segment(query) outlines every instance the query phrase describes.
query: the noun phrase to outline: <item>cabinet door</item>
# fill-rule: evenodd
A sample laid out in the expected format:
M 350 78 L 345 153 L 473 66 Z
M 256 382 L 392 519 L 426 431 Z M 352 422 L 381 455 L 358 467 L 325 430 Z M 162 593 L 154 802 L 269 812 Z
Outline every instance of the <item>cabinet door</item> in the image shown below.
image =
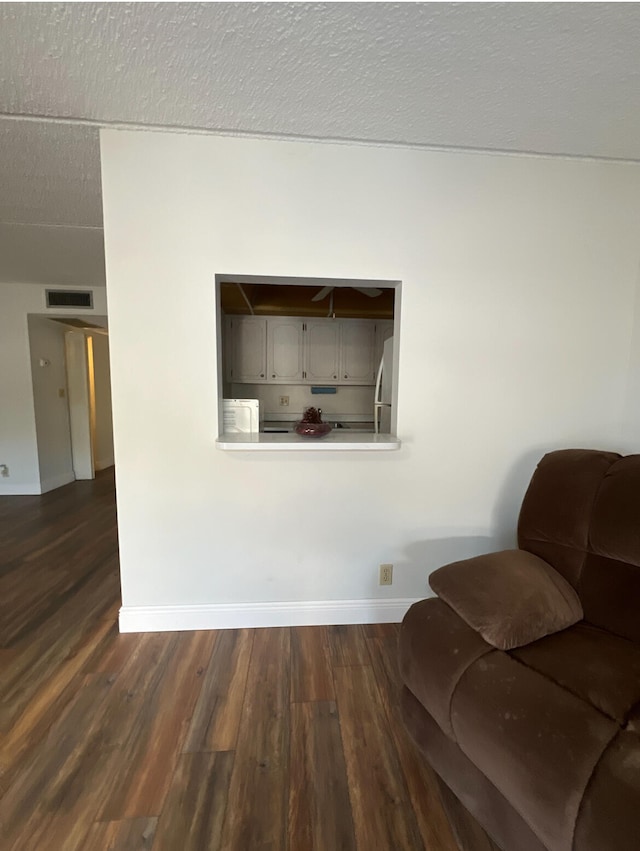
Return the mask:
M 341 351 L 341 382 L 350 384 L 371 385 L 375 383 L 375 323 L 369 320 L 342 320 Z
M 269 382 L 298 383 L 303 380 L 303 321 L 295 318 L 268 318 L 267 323 L 267 373 Z
M 376 370 L 383 355 L 384 344 L 386 340 L 393 336 L 394 326 L 393 320 L 376 320 L 375 345 L 375 351 L 374 366 Z
M 305 357 L 304 366 L 305 380 L 310 383 L 336 383 L 340 381 L 340 334 L 341 324 L 340 320 L 324 319 L 305 321 Z
M 234 317 L 231 323 L 232 344 L 232 369 L 231 378 L 232 382 L 255 383 L 266 383 L 266 319 L 251 317 Z

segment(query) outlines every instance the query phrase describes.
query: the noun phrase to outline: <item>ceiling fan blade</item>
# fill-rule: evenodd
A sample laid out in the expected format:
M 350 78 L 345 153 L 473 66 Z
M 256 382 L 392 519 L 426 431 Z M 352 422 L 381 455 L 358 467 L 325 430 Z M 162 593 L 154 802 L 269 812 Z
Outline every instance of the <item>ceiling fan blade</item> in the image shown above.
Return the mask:
M 326 286 L 319 291 L 311 300 L 315 302 L 323 300 L 335 287 L 330 286 Z
M 377 288 L 373 288 L 355 287 L 356 290 L 372 298 L 382 295 L 382 290 Z

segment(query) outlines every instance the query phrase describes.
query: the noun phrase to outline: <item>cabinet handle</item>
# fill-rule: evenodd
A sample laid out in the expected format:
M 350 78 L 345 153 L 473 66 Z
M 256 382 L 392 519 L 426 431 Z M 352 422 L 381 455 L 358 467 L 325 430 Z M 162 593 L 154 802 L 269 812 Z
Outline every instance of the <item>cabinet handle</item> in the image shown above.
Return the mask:
M 276 378 L 276 375 L 274 374 L 272 374 L 272 378 Z
M 344 376 L 345 380 L 346 378 L 347 380 L 348 376 L 346 373 Z
M 265 377 L 263 372 L 262 374 L 261 372 L 260 377 L 263 378 Z
M 337 375 L 333 375 L 333 378 L 336 379 L 337 379 Z

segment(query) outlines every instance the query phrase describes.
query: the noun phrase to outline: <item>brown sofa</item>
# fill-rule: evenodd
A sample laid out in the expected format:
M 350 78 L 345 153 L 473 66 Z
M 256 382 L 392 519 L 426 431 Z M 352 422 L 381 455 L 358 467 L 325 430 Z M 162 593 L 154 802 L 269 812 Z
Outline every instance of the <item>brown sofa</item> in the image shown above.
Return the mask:
M 434 769 L 504 851 L 640 851 L 640 457 L 590 450 L 564 450 L 547 454 L 539 464 L 523 501 L 518 526 L 518 549 L 445 566 L 431 575 L 430 583 L 439 596 L 416 603 L 408 612 L 401 628 L 400 649 L 405 724 Z

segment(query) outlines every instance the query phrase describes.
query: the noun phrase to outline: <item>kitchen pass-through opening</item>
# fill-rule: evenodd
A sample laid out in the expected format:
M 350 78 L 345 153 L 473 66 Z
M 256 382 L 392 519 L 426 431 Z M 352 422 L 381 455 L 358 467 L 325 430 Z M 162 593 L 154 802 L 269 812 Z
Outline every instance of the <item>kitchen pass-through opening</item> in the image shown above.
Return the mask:
M 219 424 L 219 436 L 241 433 L 291 435 L 307 408 L 319 410 L 322 421 L 330 424 L 334 435 L 396 435 L 401 285 L 400 281 L 231 275 L 216 275 Z

